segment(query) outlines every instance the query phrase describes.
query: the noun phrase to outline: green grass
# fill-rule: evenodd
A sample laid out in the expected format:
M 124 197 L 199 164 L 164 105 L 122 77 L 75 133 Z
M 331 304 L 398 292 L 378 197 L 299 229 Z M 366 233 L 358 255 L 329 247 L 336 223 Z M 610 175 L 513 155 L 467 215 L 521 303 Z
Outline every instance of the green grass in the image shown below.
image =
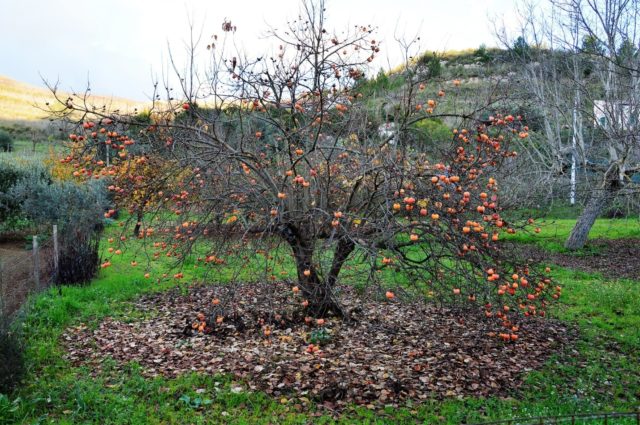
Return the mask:
M 575 223 L 574 219 L 547 219 L 538 221 L 541 231 L 537 234 L 530 232 L 520 232 L 513 235 L 509 235 L 504 239 L 515 241 L 521 243 L 533 243 L 549 251 L 560 252 L 565 252 L 564 243 Z M 633 238 L 640 238 L 640 218 L 627 218 L 625 219 L 597 219 L 589 234 L 589 239 L 603 238 L 610 239 Z
M 0 397 L 0 423 L 113 424 L 131 424 L 236 423 L 240 424 L 371 423 L 467 423 L 516 417 L 565 414 L 580 412 L 632 410 L 640 404 L 640 367 L 637 354 L 640 350 L 640 298 L 635 296 L 639 282 L 624 280 L 606 280 L 599 275 L 553 268 L 554 277 L 564 286 L 562 301 L 554 310 L 555 317 L 573 324 L 579 332 L 575 345 L 566 352 L 554 355 L 541 370 L 529 373 L 522 388 L 507 398 L 477 398 L 429 400 L 421 404 L 408 402 L 403 408 L 371 410 L 353 407 L 336 420 L 326 415 L 310 417 L 315 410 L 313 406 L 296 406 L 289 401 L 270 398 L 263 394 L 236 390 L 244 385 L 225 376 L 186 375 L 176 379 L 145 379 L 136 363 L 129 364 L 124 373 L 114 370 L 112 361 L 106 359 L 104 371 L 96 374 L 87 367 L 74 367 L 64 360 L 60 338 L 66 327 L 84 324 L 93 328 L 106 316 L 134 320 L 145 313 L 134 311 L 131 301 L 143 293 L 163 290 L 179 284 L 172 280 L 159 284 L 144 278 L 145 266 L 131 268 L 128 263 L 140 254 L 132 247 L 112 260 L 114 266 L 101 272 L 90 285 L 83 287 L 62 287 L 61 295 L 56 288 L 34 298 L 22 325 L 26 341 L 29 374 L 22 387 L 12 394 Z M 604 220 L 597 223 L 594 233 L 603 237 L 637 236 L 637 229 L 632 231 L 624 220 Z M 553 229 L 546 226 L 541 234 L 543 247 L 553 249 L 552 240 L 562 240 L 572 225 L 569 221 L 558 221 Z M 230 263 L 219 271 L 216 280 L 223 282 L 236 277 L 231 270 L 239 264 Z M 200 277 L 201 270 L 188 263 L 185 268 L 186 280 Z M 155 275 L 165 272 L 166 263 L 153 266 Z M 121 228 L 110 226 L 107 236 L 112 236 Z M 529 238 L 518 237 L 524 242 L 532 242 Z

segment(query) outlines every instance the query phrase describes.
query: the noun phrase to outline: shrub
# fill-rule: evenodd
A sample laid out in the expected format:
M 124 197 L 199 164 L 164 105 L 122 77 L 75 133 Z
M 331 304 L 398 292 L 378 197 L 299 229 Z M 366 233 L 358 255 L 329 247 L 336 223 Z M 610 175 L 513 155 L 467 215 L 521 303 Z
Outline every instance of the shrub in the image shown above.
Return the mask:
M 523 36 L 519 36 L 514 42 L 512 48 L 513 53 L 518 57 L 522 59 L 528 59 L 531 53 L 531 49 L 529 45 Z
M 474 52 L 474 56 L 482 63 L 487 63 L 491 62 L 493 58 L 491 53 L 488 50 L 485 44 L 481 44 L 478 49 Z
M 9 319 L 2 314 L 2 307 L 0 304 L 0 394 L 4 393 L 8 393 L 14 389 L 20 381 L 25 372 L 24 365 L 23 348 L 19 336 L 13 332 L 9 324 Z
M 0 161 L 0 221 L 5 222 L 11 219 L 19 219 L 21 208 L 20 202 L 10 193 L 13 187 L 22 180 L 30 176 L 35 179 L 46 180 L 50 181 L 48 171 L 41 166 L 32 164 L 22 165 L 6 161 Z
M 418 141 L 430 143 L 433 142 L 444 142 L 452 139 L 452 132 L 450 128 L 442 122 L 442 120 L 433 118 L 421 121 L 416 124 L 416 130 L 418 134 Z
M 427 73 L 426 78 L 436 78 L 442 75 L 442 67 L 440 62 L 440 58 L 434 51 L 432 54 L 426 53 L 418 59 L 418 66 L 426 66 Z
M 106 190 L 102 182 L 92 181 L 82 184 L 70 181 L 58 182 L 52 182 L 32 176 L 21 181 L 12 189 L 12 194 L 21 202 L 23 210 L 31 219 L 40 224 L 58 224 L 60 232 L 60 242 L 61 248 L 57 281 L 61 283 L 84 283 L 88 281 L 95 275 L 99 263 L 98 248 L 100 235 L 103 229 L 102 215 L 108 204 L 106 196 Z
M 10 152 L 14 149 L 13 148 L 14 141 L 10 134 L 3 130 L 0 130 L 0 151 L 6 152 Z

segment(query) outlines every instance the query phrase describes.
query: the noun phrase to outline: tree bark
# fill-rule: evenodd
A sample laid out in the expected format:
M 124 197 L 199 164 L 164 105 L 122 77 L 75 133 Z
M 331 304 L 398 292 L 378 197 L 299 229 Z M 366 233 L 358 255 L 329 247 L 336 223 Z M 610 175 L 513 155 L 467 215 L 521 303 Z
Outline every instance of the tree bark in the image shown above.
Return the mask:
M 301 237 L 296 229 L 289 227 L 282 233 L 292 249 L 295 261 L 299 285 L 303 295 L 309 303 L 308 310 L 310 315 L 316 317 L 324 317 L 332 315 L 344 318 L 344 311 L 333 296 L 333 287 L 336 283 L 339 272 L 354 247 L 351 241 L 342 240 L 338 242 L 329 274 L 323 279 L 314 265 L 313 258 L 315 249 L 314 241 L 309 241 Z
M 136 217 L 137 220 L 133 231 L 133 236 L 138 238 L 141 227 L 141 223 L 144 217 L 144 213 L 142 211 L 138 211 Z
M 568 250 L 577 250 L 583 248 L 587 241 L 589 233 L 596 219 L 609 204 L 613 200 L 618 189 L 617 181 L 606 179 L 602 187 L 593 192 L 585 207 L 578 218 L 576 223 L 564 245 Z

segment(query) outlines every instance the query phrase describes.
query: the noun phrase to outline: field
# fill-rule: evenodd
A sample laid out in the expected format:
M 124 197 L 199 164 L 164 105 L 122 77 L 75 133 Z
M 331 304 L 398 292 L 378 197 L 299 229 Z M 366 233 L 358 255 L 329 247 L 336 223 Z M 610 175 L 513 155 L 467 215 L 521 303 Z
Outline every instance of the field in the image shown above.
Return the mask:
M 88 366 L 72 366 L 65 358 L 63 333 L 80 328 L 96 329 L 101 321 L 110 318 L 125 322 L 136 321 L 148 314 L 135 308 L 133 302 L 143 294 L 167 291 L 177 283 L 171 282 L 156 284 L 143 277 L 143 270 L 129 268 L 133 253 L 125 253 L 113 261 L 113 267 L 103 272 L 88 286 L 55 288 L 32 299 L 24 321 L 29 375 L 23 388 L 9 398 L 3 395 L 0 401 L 0 422 L 9 423 L 222 423 L 309 423 L 309 412 L 313 412 L 313 423 L 449 423 L 472 423 L 509 418 L 568 414 L 599 411 L 626 411 L 636 409 L 640 395 L 640 366 L 636 358 L 640 348 L 640 301 L 633 295 L 639 280 L 609 278 L 599 274 L 552 266 L 554 277 L 566 287 L 561 303 L 552 314 L 577 332 L 575 342 L 547 360 L 542 368 L 526 374 L 522 386 L 507 396 L 483 398 L 467 397 L 428 400 L 421 404 L 408 403 L 397 409 L 378 407 L 372 409 L 350 406 L 339 418 L 311 401 L 305 413 L 299 404 L 286 398 L 274 398 L 257 391 L 247 391 L 246 383 L 231 376 L 190 373 L 174 379 L 145 377 L 142 368 L 135 362 L 128 363 L 122 368 L 107 357 L 103 359 L 99 372 Z M 636 237 L 640 234 L 636 220 L 609 220 L 601 219 L 594 230 L 596 237 L 612 239 Z M 521 241 L 554 251 L 571 226 L 571 220 L 556 220 L 554 225 L 547 226 L 539 238 L 527 237 Z M 108 229 L 106 237 L 118 235 L 121 228 L 114 225 Z M 214 275 L 205 284 L 215 285 L 217 279 Z M 197 275 L 189 275 L 187 281 L 197 280 Z
M 42 127 L 47 124 L 46 120 L 49 116 L 47 103 L 55 105 L 56 101 L 53 96 L 47 89 L 30 85 L 16 81 L 0 75 L 0 121 Z M 100 96 L 91 96 L 89 102 L 97 107 L 107 106 L 111 110 L 118 109 L 123 112 L 132 111 L 136 108 L 143 109 L 145 103 L 119 98 L 112 98 Z M 65 92 L 58 93 L 63 99 L 68 96 Z

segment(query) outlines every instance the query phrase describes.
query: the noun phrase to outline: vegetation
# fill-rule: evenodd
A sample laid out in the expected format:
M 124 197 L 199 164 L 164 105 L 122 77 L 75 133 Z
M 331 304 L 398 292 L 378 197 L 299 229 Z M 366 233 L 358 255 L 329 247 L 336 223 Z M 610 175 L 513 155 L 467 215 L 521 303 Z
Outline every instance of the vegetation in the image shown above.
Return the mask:
M 482 309 L 487 317 L 494 317 L 509 331 L 499 336 L 516 339 L 517 326 L 510 325 L 512 316 L 544 316 L 548 304 L 559 297 L 561 289 L 538 268 L 502 253 L 499 237 L 531 224 L 508 218 L 494 175 L 515 156 L 510 146 L 529 135 L 516 116 L 501 113 L 481 123 L 468 121 L 459 113 L 459 124 L 471 128 L 452 131 L 438 119 L 438 104 L 446 99 L 449 90 L 455 94 L 459 83 L 443 86 L 424 100 L 426 84 L 439 74 L 439 58 L 428 61 L 426 76 L 406 68 L 402 100 L 387 108 L 384 118 L 368 120 L 368 102 L 357 90 L 368 64 L 380 52 L 370 27 L 361 26 L 356 33 L 339 40 L 325 26 L 323 2 L 303 4 L 305 17 L 312 25 L 289 22 L 287 34 L 271 34 L 281 45 L 278 61 L 240 61 L 208 70 L 219 107 L 211 110 L 196 104 L 202 93 L 190 90 L 189 78 L 180 78 L 188 98 L 182 103 L 166 101 L 172 108 L 155 114 L 174 119 L 154 125 L 137 126 L 134 120 L 115 115 L 83 120 L 69 137 L 76 146 L 64 160 L 78 170 L 73 175 L 80 179 L 108 179 L 119 207 L 135 212 L 137 236 L 158 244 L 150 235 L 168 234 L 158 255 L 167 255 L 181 262 L 205 238 L 204 267 L 212 267 L 241 252 L 239 246 L 262 243 L 261 250 L 277 251 L 279 243 L 287 247 L 296 266 L 295 288 L 304 296 L 304 317 L 348 316 L 335 296 L 344 267 L 352 257 L 363 256 L 371 267 L 363 284 L 376 285 L 378 270 L 391 269 L 415 284 L 411 296 L 423 299 L 425 292 L 437 300 L 460 299 L 457 303 L 471 309 Z M 92 114 L 81 102 L 58 99 L 68 104 L 64 117 Z M 221 315 L 211 313 L 197 328 L 202 332 L 216 332 Z M 390 87 L 386 75 L 380 73 L 370 89 Z M 281 258 L 262 271 L 263 279 L 278 280 L 270 271 Z M 230 53 L 211 49 L 217 64 Z M 218 237 L 214 247 L 205 236 L 214 230 Z M 388 135 L 379 130 L 384 124 L 394 127 Z M 291 70 L 281 74 L 282 62 Z M 247 107 L 227 109 L 238 104 Z
M 35 162 L 15 163 L 11 161 L 0 161 L 0 218 L 2 222 L 0 229 L 4 232 L 19 231 L 20 235 L 28 231 L 38 234 L 43 226 L 57 225 L 60 232 L 60 254 L 57 280 L 66 283 L 86 283 L 95 275 L 99 264 L 98 249 L 100 236 L 103 226 L 103 215 L 109 206 L 106 188 L 102 182 L 95 181 L 80 185 L 72 181 L 55 179 L 51 169 L 42 164 Z
M 6 132 L 2 130 L 0 130 L 0 150 L 4 152 L 9 152 L 13 150 L 14 141 L 12 137 Z
M 38 121 L 48 118 L 48 112 L 46 112 L 46 103 L 53 103 L 55 99 L 49 90 L 16 81 L 0 75 L 0 121 L 30 125 L 46 126 L 42 123 L 38 125 Z M 135 108 L 142 110 L 147 106 L 143 103 L 119 98 L 111 98 L 103 96 L 92 96 L 90 102 L 100 108 L 105 107 L 110 110 L 118 109 L 124 112 L 129 111 L 133 112 Z
M 232 50 L 224 39 L 239 30 L 228 20 L 211 40 L 205 67 L 190 63 L 176 90 L 166 86 L 167 99 L 148 110 L 113 111 L 103 98 L 54 90 L 41 96 L 57 129 L 2 125 L 14 152 L 0 152 L 0 235 L 25 235 L 57 223 L 62 250 L 56 269 L 58 286 L 33 295 L 11 322 L 4 312 L 0 296 L 0 424 L 61 423 L 132 424 L 163 423 L 464 423 L 593 412 L 635 411 L 640 405 L 640 299 L 634 296 L 640 277 L 634 251 L 639 238 L 635 126 L 598 125 L 592 116 L 597 96 L 630 96 L 624 85 L 637 79 L 637 45 L 618 27 L 605 43 L 597 30 L 576 38 L 572 49 L 554 50 L 525 30 L 500 49 L 484 46 L 457 52 L 429 52 L 411 56 L 395 70 L 373 74 L 369 65 L 382 49 L 370 26 L 358 26 L 349 34 L 326 29 L 324 0 L 302 2 L 303 19 L 289 22 L 284 31 L 273 30 L 274 53 L 253 60 Z M 33 119 L 13 100 L 36 92 L 0 81 L 0 121 L 4 101 L 20 118 Z M 576 0 L 566 0 L 567 21 L 559 25 L 591 23 L 592 14 Z M 531 29 L 546 21 L 531 9 L 525 21 Z M 625 15 L 633 2 L 609 12 Z M 610 3 L 589 2 L 595 13 Z
M 66 283 L 87 283 L 95 274 L 99 265 L 98 247 L 101 233 L 103 228 L 102 217 L 108 206 L 104 184 L 96 181 L 81 186 L 71 181 L 54 182 L 48 177 L 44 178 L 24 178 L 13 188 L 11 193 L 20 205 L 23 213 L 36 224 L 58 225 L 61 237 L 60 242 L 61 248 L 56 281 Z
M 25 372 L 25 366 L 23 341 L 15 326 L 12 327 L 8 317 L 4 314 L 2 300 L 0 300 L 0 407 L 2 394 L 9 394 L 20 384 Z M 2 406 L 0 409 L 0 421 L 6 420 L 2 412 Z
M 145 378 L 133 361 L 124 375 L 109 373 L 109 359 L 105 371 L 95 378 L 90 368 L 70 365 L 65 359 L 60 336 L 70 326 L 94 326 L 107 315 L 134 321 L 146 312 L 131 310 L 129 301 L 148 291 L 162 291 L 179 284 L 173 279 L 156 286 L 144 277 L 145 269 L 131 269 L 130 262 L 136 258 L 136 249 L 130 249 L 114 259 L 111 266 L 87 287 L 63 286 L 61 296 L 56 289 L 34 298 L 24 323 L 28 374 L 19 390 L 0 400 L 0 423 L 31 423 L 39 418 L 45 423 L 181 423 L 186 420 L 195 423 L 307 423 L 309 411 L 300 413 L 294 406 L 258 393 L 241 390 L 243 383 L 226 376 L 187 375 L 177 379 Z M 574 348 L 554 356 L 543 369 L 532 373 L 512 398 L 472 398 L 431 401 L 389 410 L 383 408 L 372 410 L 355 406 L 338 421 L 325 413 L 313 420 L 317 423 L 347 423 L 373 421 L 395 423 L 405 420 L 450 423 L 469 422 L 581 412 L 630 410 L 636 407 L 640 371 L 631 356 L 640 348 L 639 322 L 640 304 L 631 294 L 637 282 L 622 280 L 608 280 L 597 274 L 554 268 L 553 275 L 567 286 L 564 299 L 552 314 L 578 327 L 579 337 Z M 603 228 L 610 227 L 609 237 L 626 234 L 626 221 L 604 221 Z M 106 230 L 105 239 L 118 237 L 123 228 L 113 224 Z M 232 265 L 217 273 L 222 278 L 236 274 Z M 154 265 L 154 271 L 160 274 L 170 266 L 169 261 Z M 558 229 L 557 237 L 561 240 L 568 235 L 568 225 Z M 186 278 L 198 280 L 198 269 L 192 269 Z M 180 399 L 185 395 L 189 396 L 189 402 Z

